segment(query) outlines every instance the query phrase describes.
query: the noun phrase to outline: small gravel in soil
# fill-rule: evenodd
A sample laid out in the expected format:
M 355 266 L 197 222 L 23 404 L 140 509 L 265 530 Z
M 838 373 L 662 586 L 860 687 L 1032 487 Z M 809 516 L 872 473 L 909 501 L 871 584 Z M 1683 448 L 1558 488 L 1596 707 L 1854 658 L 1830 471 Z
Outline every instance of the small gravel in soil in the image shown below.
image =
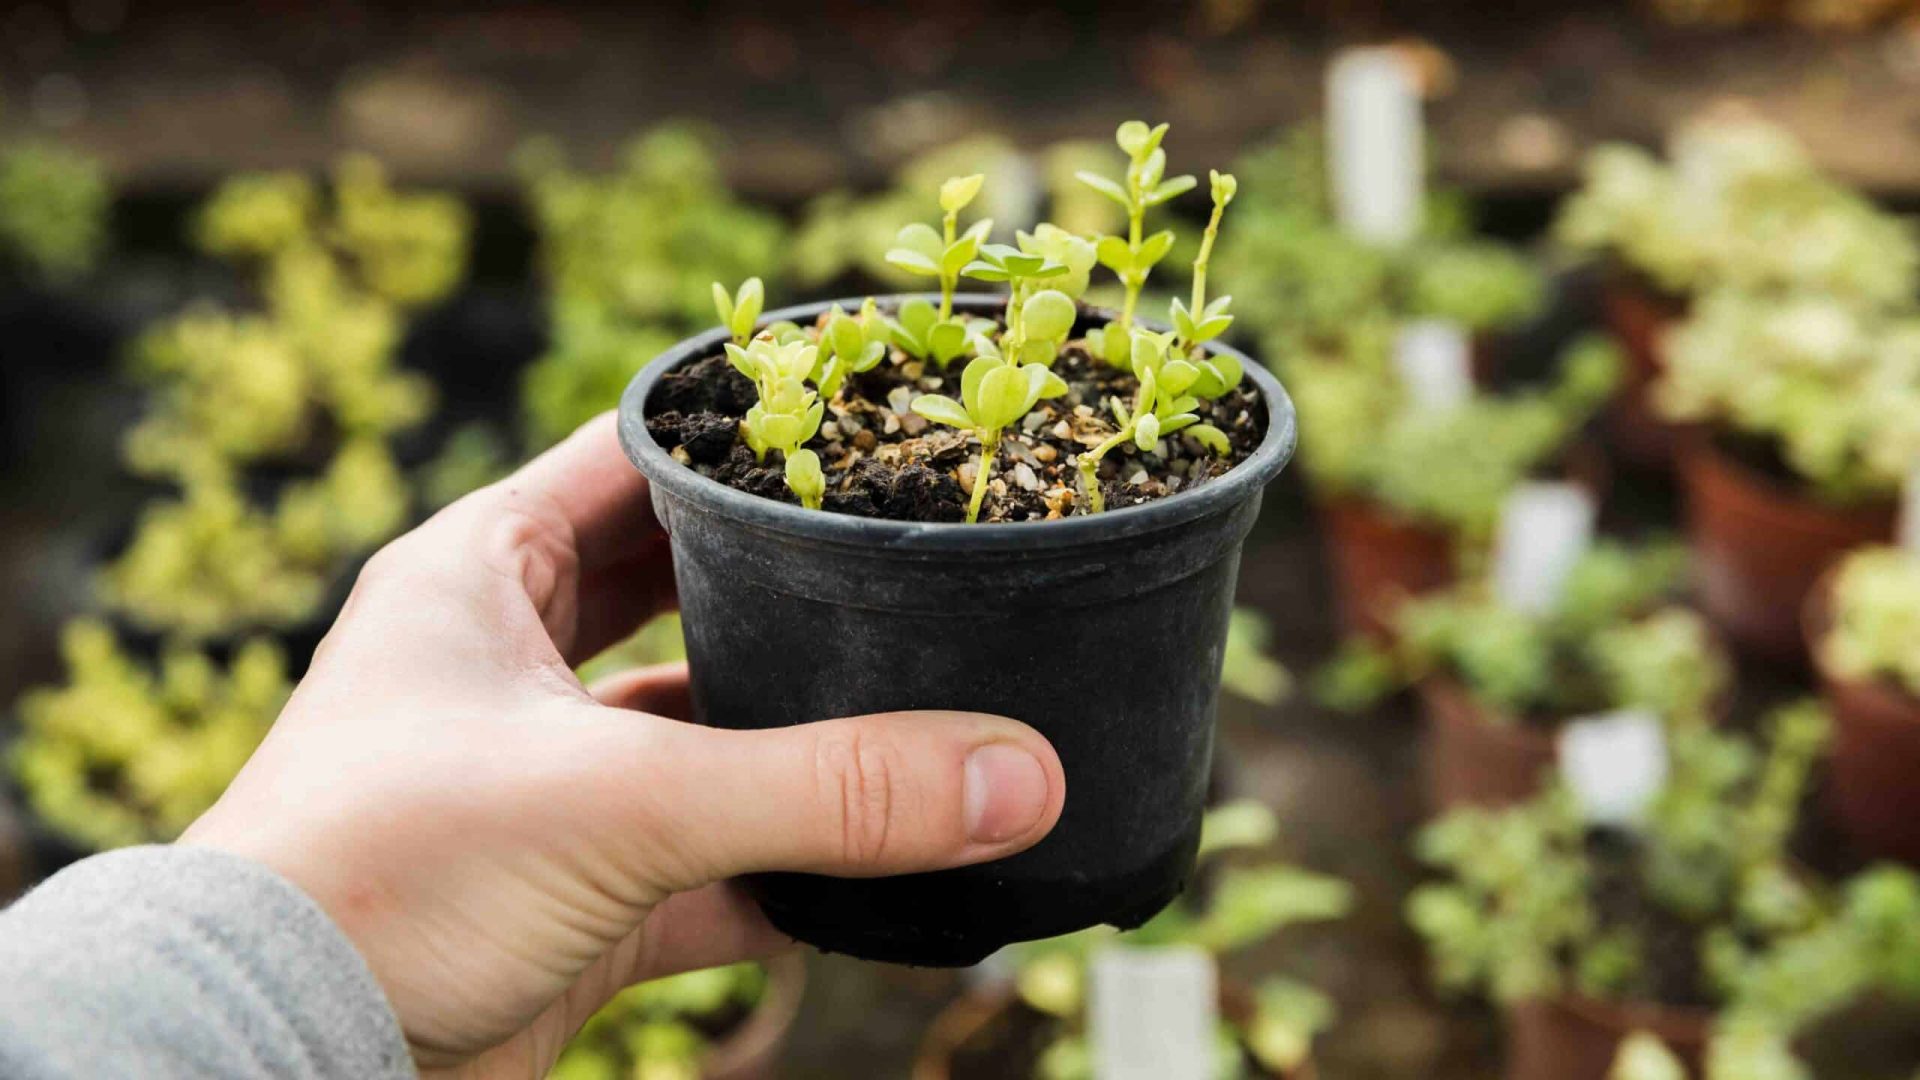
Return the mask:
M 979 451 L 974 437 L 928 421 L 909 409 L 913 397 L 926 392 L 957 394 L 959 365 L 944 373 L 894 351 L 888 362 L 848 380 L 809 447 L 820 455 L 829 480 L 824 509 L 861 516 L 937 522 L 963 520 Z M 1076 341 L 1065 349 L 1053 368 L 1070 386 L 1067 395 L 1043 401 L 1003 435 L 981 518 L 991 522 L 1049 520 L 1085 512 L 1076 458 L 1114 433 L 1110 400 L 1129 401 L 1138 386 L 1133 376 L 1093 359 Z M 703 475 L 756 495 L 793 502 L 777 454 L 758 462 L 738 435 L 738 421 L 756 400 L 752 384 L 716 354 L 664 376 L 649 403 L 648 429 L 658 443 Z M 1227 435 L 1232 453 L 1219 458 L 1189 436 L 1175 434 L 1144 453 L 1130 442 L 1108 452 L 1098 477 L 1108 509 L 1159 499 L 1207 483 L 1249 457 L 1265 436 L 1265 412 L 1250 381 L 1196 410 Z

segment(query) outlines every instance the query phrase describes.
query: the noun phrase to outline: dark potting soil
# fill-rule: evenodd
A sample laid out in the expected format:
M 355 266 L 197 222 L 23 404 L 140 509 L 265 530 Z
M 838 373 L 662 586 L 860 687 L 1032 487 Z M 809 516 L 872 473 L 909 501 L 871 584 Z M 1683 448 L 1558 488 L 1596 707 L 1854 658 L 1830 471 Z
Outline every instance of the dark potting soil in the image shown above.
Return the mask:
M 949 1080 L 1013 1080 L 1037 1075 L 1037 1063 L 1044 1052 L 1061 1033 L 1061 1021 L 1014 999 L 1007 1007 L 999 1010 L 967 1039 L 954 1049 L 950 1061 Z M 1242 1048 L 1243 1076 L 1250 1080 L 1284 1080 L 1263 1067 Z
M 1707 987 L 1699 956 L 1703 924 L 1680 916 L 1659 904 L 1646 890 L 1638 846 L 1627 836 L 1602 832 L 1588 839 L 1593 876 L 1591 897 L 1602 933 L 1623 930 L 1633 934 L 1639 947 L 1637 976 L 1621 995 L 1623 999 L 1676 1008 L 1713 1008 L 1717 1002 Z
M 944 371 L 896 352 L 877 368 L 851 378 L 828 408 L 820 433 L 806 445 L 820 455 L 828 480 L 824 509 L 856 516 L 927 522 L 963 521 L 980 447 L 972 435 L 930 422 L 909 409 L 912 398 L 927 392 L 957 397 L 963 365 L 958 360 Z M 1010 522 L 1061 519 L 1082 505 L 1075 456 L 1100 444 L 1117 430 L 1109 402 L 1117 398 L 1129 405 L 1138 385 L 1134 376 L 1090 357 L 1077 343 L 1068 345 L 1052 368 L 1069 386 L 1068 394 L 1044 401 L 1004 434 L 996 456 L 980 520 Z M 718 354 L 663 376 L 648 405 L 648 431 L 675 458 L 718 482 L 764 497 L 793 503 L 778 454 L 758 462 L 737 431 L 739 421 L 756 401 L 754 386 Z M 1201 402 L 1196 413 L 1227 435 L 1232 453 L 1220 458 L 1184 433 L 1167 437 L 1149 454 L 1129 442 L 1107 452 L 1098 475 L 1107 508 L 1115 509 L 1177 494 L 1217 478 L 1251 455 L 1265 437 L 1266 415 L 1256 388 L 1244 383 L 1213 402 Z

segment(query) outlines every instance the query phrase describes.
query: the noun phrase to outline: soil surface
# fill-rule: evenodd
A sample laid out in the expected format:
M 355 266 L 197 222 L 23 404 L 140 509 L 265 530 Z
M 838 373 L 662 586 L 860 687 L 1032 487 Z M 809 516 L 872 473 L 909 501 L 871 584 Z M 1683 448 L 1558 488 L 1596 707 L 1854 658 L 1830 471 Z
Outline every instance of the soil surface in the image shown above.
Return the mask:
M 1707 925 L 1678 916 L 1647 893 L 1637 847 L 1625 836 L 1601 833 L 1589 838 L 1589 851 L 1594 869 L 1592 900 L 1603 931 L 1626 930 L 1635 936 L 1640 950 L 1638 975 L 1625 998 L 1676 1008 L 1715 1008 L 1720 1002 L 1708 990 L 1700 961 L 1701 937 Z
M 876 369 L 851 377 L 828 409 L 819 434 L 806 445 L 820 455 L 828 480 L 824 509 L 862 517 L 929 522 L 963 521 L 981 447 L 974 435 L 933 423 L 909 409 L 914 396 L 937 393 L 958 399 L 962 360 L 946 369 L 911 359 L 897 349 Z M 987 523 L 1053 520 L 1084 512 L 1076 456 L 1102 443 L 1117 431 L 1110 401 L 1130 403 L 1138 383 L 1133 375 L 1092 358 L 1077 341 L 1064 349 L 1052 368 L 1069 386 L 1067 394 L 1039 402 L 1034 410 L 1004 433 L 996 455 L 980 520 Z M 796 503 L 785 483 L 782 458 L 773 452 L 758 462 L 737 431 L 739 422 L 756 400 L 753 385 L 717 353 L 663 377 L 648 404 L 648 433 L 679 460 L 714 480 L 762 497 Z M 1251 455 L 1265 437 L 1266 413 L 1254 384 L 1245 382 L 1214 401 L 1199 402 L 1198 416 L 1227 434 L 1232 452 L 1220 457 L 1183 432 L 1162 439 L 1151 453 L 1127 442 L 1105 454 L 1098 476 L 1108 510 L 1179 494 L 1217 478 Z

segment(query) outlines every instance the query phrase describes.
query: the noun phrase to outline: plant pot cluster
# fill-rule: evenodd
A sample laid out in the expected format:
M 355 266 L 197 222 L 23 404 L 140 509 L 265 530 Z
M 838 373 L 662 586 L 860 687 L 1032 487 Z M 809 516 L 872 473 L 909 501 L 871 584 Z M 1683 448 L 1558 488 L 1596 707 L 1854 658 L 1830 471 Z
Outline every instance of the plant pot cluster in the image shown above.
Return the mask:
M 1745 465 L 1704 438 L 1691 443 L 1682 457 L 1687 529 L 1695 555 L 1698 597 L 1701 608 L 1740 646 L 1768 659 L 1793 662 L 1804 658 L 1801 616 L 1817 581 L 1851 550 L 1892 540 L 1896 519 L 1890 502 L 1838 508 L 1821 503 Z
M 1836 595 L 1840 572 L 1830 572 L 1809 594 L 1804 613 L 1806 640 L 1834 726 L 1825 797 L 1830 816 L 1861 857 L 1886 858 L 1920 866 L 1920 752 L 1920 698 L 1905 684 L 1885 673 L 1847 670 L 1833 646 L 1836 604 L 1847 597 Z M 1899 573 L 1900 552 L 1863 552 L 1860 561 L 1874 560 Z M 1887 588 L 1883 602 L 1899 603 L 1902 595 Z
M 1684 300 L 1658 292 L 1649 282 L 1618 269 L 1602 282 L 1601 305 L 1606 328 L 1620 347 L 1624 360 L 1621 387 L 1605 413 L 1606 428 L 1613 451 L 1628 463 L 1643 468 L 1670 468 L 1685 437 L 1685 428 L 1665 419 L 1654 406 L 1653 389 L 1663 373 L 1662 346 L 1669 329 L 1685 315 Z

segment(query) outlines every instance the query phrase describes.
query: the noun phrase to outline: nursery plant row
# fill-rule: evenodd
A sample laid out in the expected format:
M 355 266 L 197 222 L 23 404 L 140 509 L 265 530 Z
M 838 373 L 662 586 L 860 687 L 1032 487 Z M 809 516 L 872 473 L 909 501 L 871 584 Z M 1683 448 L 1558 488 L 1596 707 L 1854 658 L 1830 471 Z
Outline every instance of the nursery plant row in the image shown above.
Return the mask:
M 990 867 L 867 882 L 771 874 L 749 885 L 774 923 L 808 943 L 881 960 L 959 965 L 997 951 L 1008 977 L 958 1000 L 928 1031 L 915 1077 L 1099 1076 L 1097 987 L 1116 948 L 1224 955 L 1353 906 L 1351 885 L 1275 861 L 1279 823 L 1258 803 L 1205 797 L 1218 684 L 1273 704 L 1287 691 L 1255 612 L 1231 612 L 1240 547 L 1295 440 L 1350 644 L 1313 679 L 1323 707 L 1359 710 L 1403 690 L 1418 696 L 1433 822 L 1409 841 L 1434 877 L 1404 900 L 1441 992 L 1497 1002 L 1515 1079 L 1806 1076 L 1807 1034 L 1866 1003 L 1920 998 L 1920 556 L 1900 545 L 1901 507 L 1920 454 L 1920 244 L 1911 226 L 1818 173 L 1788 137 L 1761 122 L 1715 118 L 1677 131 L 1665 151 L 1597 149 L 1541 251 L 1520 252 L 1476 236 L 1463 198 L 1430 193 L 1412 240 L 1385 246 L 1356 239 L 1335 213 L 1318 133 L 1301 128 L 1202 180 L 1174 172 L 1164 125 L 1122 124 L 1111 143 L 1050 148 L 1037 185 L 1004 180 L 1007 146 L 959 146 L 908 166 L 896 192 L 827 194 L 791 221 L 730 195 L 698 139 L 668 127 L 637 141 L 616 171 L 586 174 L 538 147 L 522 157 L 549 340 L 523 372 L 515 409 L 457 410 L 461 373 L 406 364 L 408 336 L 462 286 L 471 214 L 452 194 L 396 190 L 375 161 L 348 158 L 324 179 L 281 173 L 232 179 L 194 213 L 192 243 L 234 286 L 141 329 L 126 345 L 125 371 L 144 403 L 119 452 L 157 493 L 111 544 L 84 612 L 63 634 L 67 679 L 19 700 L 8 769 L 38 831 L 75 853 L 171 837 L 211 802 L 265 731 L 364 556 L 413 522 L 610 407 L 671 531 L 685 621 L 652 625 L 606 664 L 691 650 L 703 722 L 754 728 L 912 705 L 900 688 L 1034 722 L 1078 780 L 1055 837 Z M 779 963 L 697 973 L 631 990 L 583 1031 L 556 1076 L 747 1077 L 776 1057 L 805 976 Z M 20 288 L 85 297 L 110 195 L 91 164 L 39 146 L 0 153 L 0 239 Z M 1209 990 L 1209 1068 L 1220 1077 L 1310 1077 L 1315 1035 L 1339 1022 L 1327 994 L 1278 976 Z M 1664 474 L 1678 490 L 1678 536 L 1590 539 L 1607 505 Z M 1596 321 L 1545 357 L 1514 342 L 1568 319 L 1569 280 L 1597 283 Z M 1804 664 L 1812 693 L 1755 716 L 1740 674 Z M 886 641 L 939 639 L 886 687 L 861 678 Z M 1586 515 L 1535 573 L 1549 540 L 1534 495 Z M 851 607 L 831 639 L 816 632 L 822 604 Z M 788 307 L 779 300 L 859 291 L 874 295 Z M 978 588 L 987 561 L 1010 587 Z M 1058 645 L 1038 668 L 1028 641 Z

